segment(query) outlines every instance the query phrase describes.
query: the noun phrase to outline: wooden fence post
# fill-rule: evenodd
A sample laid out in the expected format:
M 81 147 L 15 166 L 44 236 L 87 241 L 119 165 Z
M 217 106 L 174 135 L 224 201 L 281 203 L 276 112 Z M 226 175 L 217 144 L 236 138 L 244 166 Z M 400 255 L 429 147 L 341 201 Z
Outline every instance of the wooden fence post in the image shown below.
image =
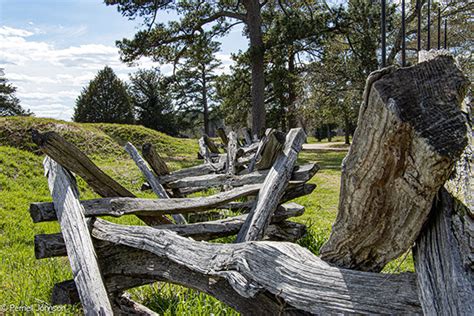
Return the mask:
M 45 172 L 48 179 L 48 183 L 55 207 L 57 215 L 61 228 L 74 278 L 84 310 L 86 315 L 112 315 L 112 308 L 101 275 L 95 252 L 83 212 L 83 208 L 79 200 L 79 193 L 76 186 L 75 180 L 71 174 L 50 158 L 46 157 L 44 161 Z

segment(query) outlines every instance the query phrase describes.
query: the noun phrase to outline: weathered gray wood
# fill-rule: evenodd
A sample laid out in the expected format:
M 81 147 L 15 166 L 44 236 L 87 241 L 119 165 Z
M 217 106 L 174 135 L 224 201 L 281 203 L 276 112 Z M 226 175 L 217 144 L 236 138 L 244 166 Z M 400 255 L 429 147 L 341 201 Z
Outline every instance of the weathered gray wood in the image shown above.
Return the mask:
M 114 243 L 112 253 L 102 263 L 108 284 L 116 289 L 129 287 L 120 278 L 113 276 L 126 270 L 129 277 L 142 278 L 144 283 L 152 279 L 171 282 L 194 288 L 212 295 L 244 314 L 260 315 L 293 314 L 335 314 L 339 313 L 376 314 L 406 314 L 421 313 L 421 308 L 418 300 L 416 283 L 414 274 L 390 275 L 348 270 L 331 266 L 296 244 L 277 242 L 260 242 L 233 244 L 213 244 L 186 239 L 166 230 L 159 230 L 148 227 L 121 226 L 97 219 L 94 223 L 92 233 L 95 238 Z M 120 245 L 145 250 L 123 250 Z
M 112 313 L 112 309 L 100 272 L 95 252 L 83 212 L 83 208 L 79 201 L 79 193 L 73 176 L 56 162 L 47 156 L 44 162 L 45 173 L 48 178 L 48 183 L 55 207 L 58 220 L 60 224 L 74 278 L 83 307 L 86 315 L 108 315 Z
M 163 185 L 166 185 L 167 183 L 179 180 L 183 178 L 190 177 L 201 176 L 209 174 L 221 172 L 225 169 L 225 163 L 205 163 L 200 165 L 188 168 L 178 170 L 170 173 L 169 175 L 159 176 L 158 179 Z
M 273 129 L 269 128 L 267 129 L 266 129 L 265 133 L 261 140 L 259 141 L 257 149 L 247 169 L 249 171 L 247 172 L 252 172 L 254 169 L 258 159 L 259 159 L 265 146 L 265 145 L 268 141 L 268 136 L 271 132 L 272 134 Z
M 151 143 L 146 143 L 142 145 L 142 152 L 143 156 L 146 161 L 151 167 L 154 172 L 158 176 L 166 175 L 170 173 L 170 171 L 166 163 L 163 159 L 156 151 L 154 147 Z
M 283 147 L 285 140 L 285 133 L 274 131 L 268 135 L 268 141 L 264 145 L 261 156 L 256 164 L 256 169 L 259 170 L 266 169 L 271 167 L 281 151 Z
M 262 185 L 247 185 L 206 197 L 184 198 L 162 199 L 119 198 L 109 198 L 86 200 L 81 201 L 85 216 L 99 216 L 106 215 L 119 217 L 128 214 L 168 214 L 183 213 L 200 212 L 216 208 L 236 199 L 247 196 L 257 194 Z M 57 219 L 54 211 L 54 207 L 53 203 L 45 202 L 40 203 L 32 203 L 30 206 L 30 213 L 34 222 L 45 221 L 52 221 Z
M 250 173 L 256 168 L 257 170 L 261 170 L 270 168 L 278 156 L 282 148 L 285 141 L 285 134 L 277 131 L 273 129 L 267 129 L 265 136 L 260 140 L 259 147 L 248 169 Z
M 159 198 L 164 199 L 169 199 L 169 196 L 163 187 L 153 174 L 149 169 L 143 159 L 140 155 L 137 149 L 128 141 L 124 148 L 130 155 L 150 185 L 153 191 Z M 181 214 L 177 213 L 178 214 L 172 214 L 174 221 L 179 224 L 185 224 L 186 222 L 185 218 Z
M 274 225 L 269 225 L 262 240 L 271 241 L 276 241 L 295 242 L 299 239 L 303 237 L 307 232 L 306 225 L 289 221 L 284 221 Z
M 268 226 L 270 219 L 286 189 L 294 168 L 298 154 L 302 147 L 302 145 L 306 140 L 306 135 L 302 129 L 291 129 L 286 138 L 285 145 L 283 151 L 278 157 L 268 174 L 257 197 L 256 203 L 238 234 L 236 242 L 240 242 L 258 240 L 262 238 Z
M 126 197 L 133 197 L 133 194 L 106 174 L 99 168 L 84 154 L 74 145 L 68 142 L 61 136 L 54 132 L 49 132 L 42 134 L 33 129 L 32 132 L 32 139 L 40 148 L 43 152 L 57 162 L 62 166 L 80 176 L 87 182 L 92 189 L 100 195 L 106 197 L 113 197 L 117 196 Z
M 205 189 L 218 186 L 229 185 L 234 187 L 251 184 L 263 183 L 267 176 L 271 171 L 273 169 L 263 170 L 255 171 L 251 173 L 243 175 L 235 175 L 237 176 L 222 174 L 210 174 L 202 176 L 182 178 L 178 180 L 166 183 L 168 187 L 173 188 L 185 189 L 186 188 L 196 188 Z M 300 182 L 305 182 L 310 180 L 319 169 L 318 164 L 307 164 L 295 167 L 290 179 L 291 181 Z
M 280 200 L 280 203 L 284 203 L 292 200 L 299 197 L 311 194 L 316 188 L 316 184 L 305 183 L 287 188 L 283 196 Z M 232 202 L 221 205 L 220 208 L 227 209 L 244 213 L 249 212 L 255 204 L 255 200 L 251 200 L 244 202 Z
M 246 146 L 250 146 L 252 143 L 252 139 L 251 134 L 248 128 L 244 127 L 239 130 L 240 134 L 244 140 L 244 142 Z
M 118 183 L 106 174 L 99 168 L 83 153 L 74 145 L 68 142 L 61 136 L 54 132 L 49 132 L 42 134 L 33 129 L 32 134 L 33 141 L 37 144 L 44 153 L 65 168 L 73 172 L 83 178 L 93 190 L 103 197 L 135 197 L 132 193 Z M 149 225 L 155 225 L 159 223 L 171 223 L 171 221 L 165 217 L 161 217 L 157 218 L 140 216 L 139 218 Z
M 222 128 L 218 128 L 216 132 L 218 136 L 219 136 L 221 140 L 223 145 L 226 147 L 227 147 L 228 141 L 227 135 L 226 134 L 224 128 L 220 127 Z
M 418 238 L 413 252 L 418 283 L 420 291 L 420 299 L 425 315 L 474 315 L 474 246 L 472 242 L 474 238 L 474 219 L 468 215 L 468 208 L 443 188 L 435 201 L 430 218 Z
M 380 271 L 387 262 L 399 256 L 412 246 L 429 214 L 434 196 L 450 175 L 455 160 L 458 159 L 467 143 L 465 118 L 460 110 L 460 104 L 464 96 L 468 82 L 450 57 L 439 57 L 407 68 L 385 70 L 375 76 L 364 94 L 368 101 L 361 106 L 358 125 L 351 148 L 343 163 L 342 172 L 339 211 L 328 242 L 320 249 L 322 259 L 342 267 L 371 271 Z
M 159 314 L 140 304 L 136 302 L 131 299 L 129 293 L 124 293 L 114 298 L 113 303 L 113 307 L 114 315 L 132 315 L 153 316 L 159 316 Z
M 124 147 L 124 148 L 129 154 L 132 159 L 145 177 L 147 181 L 150 185 L 155 194 L 160 198 L 166 199 L 169 198 L 168 194 L 160 183 L 153 174 L 146 164 L 146 163 L 139 153 L 137 149 L 128 141 Z
M 236 173 L 236 165 L 238 146 L 237 139 L 237 135 L 235 132 L 231 131 L 229 134 L 228 141 L 227 152 L 226 173 L 228 175 L 235 175 Z
M 468 99 L 462 104 L 461 110 L 468 119 L 467 136 L 469 140 L 468 144 L 460 158 L 456 163 L 454 171 L 450 178 L 439 192 L 433 204 L 429 219 L 418 237 L 413 251 L 415 266 L 420 293 L 420 299 L 425 315 L 474 315 L 474 242 L 474 213 L 472 201 L 474 183 L 473 156 L 472 118 Z M 420 54 L 420 59 L 428 60 L 446 52 L 431 51 Z
M 208 135 L 204 134 L 203 137 L 203 139 L 206 145 L 210 152 L 211 153 L 216 154 L 220 154 L 220 152 L 216 144 L 210 139 Z
M 237 234 L 248 214 L 211 221 L 182 225 L 164 225 L 156 226 L 156 228 L 169 230 L 175 232 L 181 236 L 193 238 L 195 240 L 211 240 L 223 237 L 231 236 Z M 264 240 L 289 241 L 293 242 L 301 237 L 305 233 L 306 229 L 305 225 L 286 221 L 285 220 L 291 217 L 301 216 L 304 212 L 304 207 L 295 203 L 288 203 L 278 207 L 271 219 L 271 223 L 277 225 L 270 225 Z M 35 236 L 35 255 L 37 259 L 63 256 L 67 255 L 64 240 L 60 232 L 55 234 L 40 234 Z
M 199 155 L 203 158 L 206 163 L 212 163 L 211 156 L 210 152 L 205 142 L 204 137 L 202 137 L 198 140 L 199 148 Z

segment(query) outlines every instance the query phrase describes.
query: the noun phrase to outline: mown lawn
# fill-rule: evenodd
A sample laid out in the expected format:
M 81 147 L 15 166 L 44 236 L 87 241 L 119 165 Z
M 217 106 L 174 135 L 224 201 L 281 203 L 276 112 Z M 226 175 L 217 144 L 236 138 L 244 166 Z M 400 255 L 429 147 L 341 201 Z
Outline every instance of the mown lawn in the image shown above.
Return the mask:
M 46 179 L 43 175 L 42 162 L 43 157 L 34 153 L 34 144 L 28 143 L 26 131 L 36 124 L 46 129 L 52 126 L 57 131 L 56 122 L 33 119 L 31 121 L 21 122 L 4 121 L 15 136 L 8 139 L 7 130 L 0 125 L 0 188 L 0 304 L 21 306 L 44 305 L 49 303 L 53 284 L 72 278 L 67 258 L 35 259 L 33 239 L 35 234 L 59 232 L 59 226 L 56 222 L 33 224 L 28 213 L 28 207 L 31 202 L 51 201 Z M 174 170 L 199 163 L 196 159 L 197 145 L 195 140 L 176 140 L 170 137 L 152 133 L 141 127 L 133 127 L 106 125 L 101 126 L 64 123 L 62 128 L 66 130 L 71 141 L 80 141 L 82 146 L 100 167 L 123 185 L 139 196 L 144 197 L 154 197 L 151 193 L 140 192 L 140 188 L 144 180 L 138 169 L 117 144 L 129 140 L 138 145 L 145 140 L 162 147 L 165 157 Z M 298 242 L 317 254 L 322 244 L 329 236 L 332 224 L 337 214 L 338 196 L 340 181 L 340 167 L 345 152 L 301 152 L 299 159 L 300 163 L 317 162 L 322 168 L 310 182 L 318 185 L 313 194 L 294 200 L 307 208 L 304 215 L 293 220 L 305 223 L 309 226 L 309 233 Z M 163 315 L 230 315 L 238 313 L 211 297 L 193 290 L 174 285 L 157 283 L 131 290 L 132 297 Z M 413 271 L 413 266 L 410 254 L 404 261 L 398 260 L 393 262 L 386 267 L 385 271 Z M 81 198 L 87 199 L 97 197 L 82 180 L 78 179 Z M 113 221 L 125 224 L 141 225 L 141 221 L 133 216 L 127 216 Z M 61 311 L 66 314 L 81 314 L 80 307 L 74 306 Z M 83 133 L 91 133 L 92 140 Z

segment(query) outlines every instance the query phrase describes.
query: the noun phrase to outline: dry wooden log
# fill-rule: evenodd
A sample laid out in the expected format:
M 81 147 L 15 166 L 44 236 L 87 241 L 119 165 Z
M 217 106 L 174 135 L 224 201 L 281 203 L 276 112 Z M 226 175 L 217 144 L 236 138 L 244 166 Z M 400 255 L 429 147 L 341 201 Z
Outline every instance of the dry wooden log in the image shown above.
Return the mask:
M 223 147 L 227 147 L 228 141 L 227 135 L 226 134 L 224 128 L 220 127 L 221 128 L 218 128 L 216 132 L 217 134 L 221 139 L 222 143 L 225 146 Z
M 169 199 L 170 197 L 155 176 L 148 167 L 136 148 L 128 141 L 124 148 L 127 151 L 149 183 L 153 191 L 159 198 L 164 199 Z M 178 224 L 186 224 L 185 218 L 181 214 L 177 213 L 172 215 L 174 221 Z
M 168 214 L 200 212 L 213 209 L 239 198 L 257 194 L 261 187 L 260 185 L 246 185 L 229 191 L 218 193 L 214 195 L 206 197 L 184 198 L 162 199 L 119 198 L 109 198 L 86 200 L 81 201 L 85 216 L 100 216 L 105 215 L 117 217 L 128 214 Z M 30 214 L 34 222 L 53 221 L 57 219 L 54 209 L 53 203 L 47 202 L 33 203 L 30 206 Z
M 208 188 L 222 186 L 227 184 L 234 187 L 251 184 L 263 183 L 265 179 L 272 169 L 268 169 L 253 172 L 248 174 L 235 176 L 223 174 L 211 174 L 202 176 L 182 178 L 178 180 L 167 183 L 167 186 L 174 189 L 199 188 L 203 190 Z M 300 182 L 305 182 L 310 180 L 319 169 L 318 164 L 305 164 L 294 168 L 294 171 L 291 175 L 291 181 Z
M 259 145 L 260 153 L 258 149 L 248 169 L 250 173 L 255 169 L 260 170 L 267 169 L 271 167 L 281 151 L 282 148 L 285 141 L 285 134 L 272 129 L 266 131 L 266 135 L 260 141 Z
M 204 134 L 203 137 L 205 143 L 210 152 L 216 154 L 220 154 L 220 152 L 216 144 L 210 139 L 208 135 Z
M 254 154 L 258 149 L 259 142 L 255 142 L 245 147 L 240 148 L 241 150 L 241 154 L 240 151 L 238 157 L 246 156 Z
M 158 180 L 164 185 L 168 184 L 167 183 L 179 180 L 183 178 L 190 177 L 201 176 L 213 173 L 217 173 L 225 169 L 225 163 L 207 163 L 188 168 L 182 169 L 172 172 L 168 175 L 158 177 Z
M 244 127 L 239 130 L 240 134 L 244 140 L 244 144 L 247 146 L 249 146 L 253 143 L 252 140 L 251 134 L 249 129 Z
M 129 293 L 123 293 L 114 298 L 113 303 L 113 309 L 114 315 L 128 315 L 155 316 L 159 316 L 159 314 L 140 304 L 136 302 L 131 299 Z
M 302 129 L 293 129 L 287 135 L 283 151 L 278 157 L 265 179 L 263 183 L 262 188 L 259 192 L 255 205 L 250 212 L 237 237 L 236 242 L 259 240 L 263 237 L 267 228 L 270 219 L 286 189 L 294 168 L 298 154 L 301 149 L 303 144 L 306 140 L 306 135 Z
M 161 176 L 166 175 L 170 173 L 170 171 L 166 163 L 161 156 L 157 153 L 155 149 L 151 143 L 146 143 L 142 145 L 142 153 L 144 158 L 151 167 L 157 176 Z
M 430 218 L 418 238 L 413 252 L 418 283 L 420 291 L 420 299 L 425 315 L 474 315 L 474 246 L 472 242 L 474 238 L 474 219 L 469 216 L 468 207 L 451 195 L 447 190 L 443 188 L 435 201 Z
M 299 197 L 311 194 L 316 188 L 316 184 L 310 184 L 306 183 L 299 185 L 295 186 L 291 186 L 291 187 L 287 189 L 283 196 L 280 200 L 280 203 L 284 203 L 292 200 Z M 251 200 L 244 202 L 232 202 L 224 204 L 219 207 L 222 209 L 227 209 L 240 212 L 245 213 L 249 212 L 255 204 L 255 200 Z
M 274 225 L 269 225 L 262 240 L 274 241 L 278 241 L 295 242 L 306 234 L 307 230 L 306 225 L 299 223 L 289 221 L 285 221 Z
M 135 197 L 132 193 L 118 183 L 106 174 L 99 168 L 84 154 L 74 145 L 68 142 L 61 136 L 54 132 L 49 132 L 42 134 L 33 129 L 32 134 L 33 141 L 38 145 L 43 152 L 57 162 L 62 166 L 67 169 L 82 177 L 95 192 L 104 197 Z M 143 216 L 139 216 L 144 222 L 150 225 L 155 225 L 161 223 L 172 223 L 167 217 L 158 217 L 158 218 Z
M 101 275 L 95 252 L 84 215 L 83 208 L 79 201 L 79 193 L 73 176 L 56 162 L 47 156 L 44 162 L 45 173 L 48 178 L 48 184 L 54 203 L 59 223 L 60 223 L 72 271 L 79 295 L 81 301 L 86 315 L 107 315 L 112 313 L 112 309 Z
M 265 133 L 261 140 L 259 141 L 257 149 L 247 169 L 249 171 L 247 172 L 252 172 L 254 169 L 257 161 L 260 157 L 264 148 L 265 145 L 268 141 L 268 137 L 271 132 L 272 134 L 273 129 L 269 128 L 267 129 L 266 129 Z
M 199 146 L 199 150 L 198 157 L 201 157 L 206 163 L 210 163 L 212 162 L 210 153 L 208 148 L 203 137 L 201 137 L 198 141 Z
M 195 240 L 211 240 L 223 237 L 231 236 L 237 234 L 247 216 L 246 214 L 213 221 L 182 225 L 164 225 L 156 226 L 157 229 L 165 229 L 175 232 L 181 236 L 193 238 Z M 271 223 L 276 225 L 270 225 L 265 240 L 288 241 L 293 242 L 302 237 L 306 231 L 306 225 L 290 222 L 285 220 L 289 218 L 299 216 L 304 213 L 304 207 L 295 203 L 288 203 L 278 207 L 271 219 Z M 36 259 L 64 256 L 67 254 L 64 240 L 60 232 L 55 234 L 40 234 L 35 236 L 34 245 L 35 243 L 35 253 Z
M 80 176 L 87 182 L 92 189 L 100 195 L 106 197 L 113 197 L 117 196 L 126 197 L 133 197 L 133 194 L 106 174 L 99 168 L 84 154 L 75 146 L 67 141 L 55 132 L 49 132 L 42 134 L 33 129 L 32 132 L 32 139 L 40 148 L 43 152 L 57 162 L 62 166 Z
M 237 170 L 236 169 L 237 152 L 238 150 L 237 135 L 235 132 L 231 131 L 229 134 L 228 141 L 227 153 L 226 158 L 226 174 L 229 175 L 235 175 Z
M 339 266 L 367 271 L 380 271 L 386 263 L 402 254 L 412 246 L 429 214 L 434 196 L 448 178 L 456 159 L 458 159 L 467 143 L 466 134 L 466 120 L 459 108 L 465 92 L 468 82 L 450 57 L 439 57 L 407 68 L 384 70 L 369 77 L 365 92 L 366 102 L 361 106 L 358 125 L 351 148 L 343 163 L 339 211 L 328 242 L 321 249 L 321 258 Z
M 467 101 L 461 109 L 468 119 L 467 135 L 469 143 L 460 158 L 456 163 L 455 169 L 449 180 L 439 192 L 431 210 L 430 217 L 417 239 L 413 252 L 418 283 L 420 290 L 420 299 L 425 315 L 474 315 L 474 242 L 474 211 L 472 201 L 472 197 L 474 193 L 473 143 L 471 110 Z M 431 59 L 444 52 L 431 51 L 419 55 L 427 60 Z
M 97 219 L 93 224 L 92 233 L 95 238 L 115 244 L 101 261 L 108 288 L 122 290 L 130 287 L 130 279 L 124 280 L 123 271 L 127 271 L 127 277 L 134 278 L 135 286 L 137 280 L 142 279 L 143 284 L 149 283 L 151 279 L 175 283 L 194 288 L 212 295 L 244 314 L 334 314 L 338 313 L 379 314 L 406 314 L 421 313 L 421 308 L 418 300 L 416 283 L 414 274 L 390 275 L 348 270 L 331 266 L 296 244 L 276 242 L 260 242 L 233 244 L 213 244 L 186 239 L 166 230 L 158 230 L 148 227 L 121 226 Z M 119 245 L 131 247 L 136 249 L 124 248 Z

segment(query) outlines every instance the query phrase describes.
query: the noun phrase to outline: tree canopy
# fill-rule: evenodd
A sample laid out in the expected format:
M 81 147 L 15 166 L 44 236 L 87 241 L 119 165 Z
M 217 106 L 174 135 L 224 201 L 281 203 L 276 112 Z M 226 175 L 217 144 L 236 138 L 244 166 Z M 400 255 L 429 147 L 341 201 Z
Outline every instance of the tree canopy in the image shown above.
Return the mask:
M 124 123 L 129 124 L 134 122 L 134 114 L 131 99 L 128 93 L 126 84 L 121 80 L 117 76 L 111 68 L 107 66 L 100 70 L 94 79 L 89 82 L 88 86 L 83 89 L 76 101 L 76 105 L 73 120 L 77 122 L 96 122 L 119 123 Z
M 20 100 L 15 96 L 16 88 L 3 76 L 4 74 L 2 69 L 0 69 L 0 116 L 28 116 L 33 114 L 29 110 L 25 110 L 20 104 Z
M 130 85 L 129 90 L 136 115 L 136 122 L 146 127 L 151 128 L 175 136 L 177 132 L 175 124 L 174 109 L 172 102 L 171 85 L 171 80 L 163 76 L 158 69 L 152 69 L 150 70 L 140 70 L 134 74 L 130 75 Z

